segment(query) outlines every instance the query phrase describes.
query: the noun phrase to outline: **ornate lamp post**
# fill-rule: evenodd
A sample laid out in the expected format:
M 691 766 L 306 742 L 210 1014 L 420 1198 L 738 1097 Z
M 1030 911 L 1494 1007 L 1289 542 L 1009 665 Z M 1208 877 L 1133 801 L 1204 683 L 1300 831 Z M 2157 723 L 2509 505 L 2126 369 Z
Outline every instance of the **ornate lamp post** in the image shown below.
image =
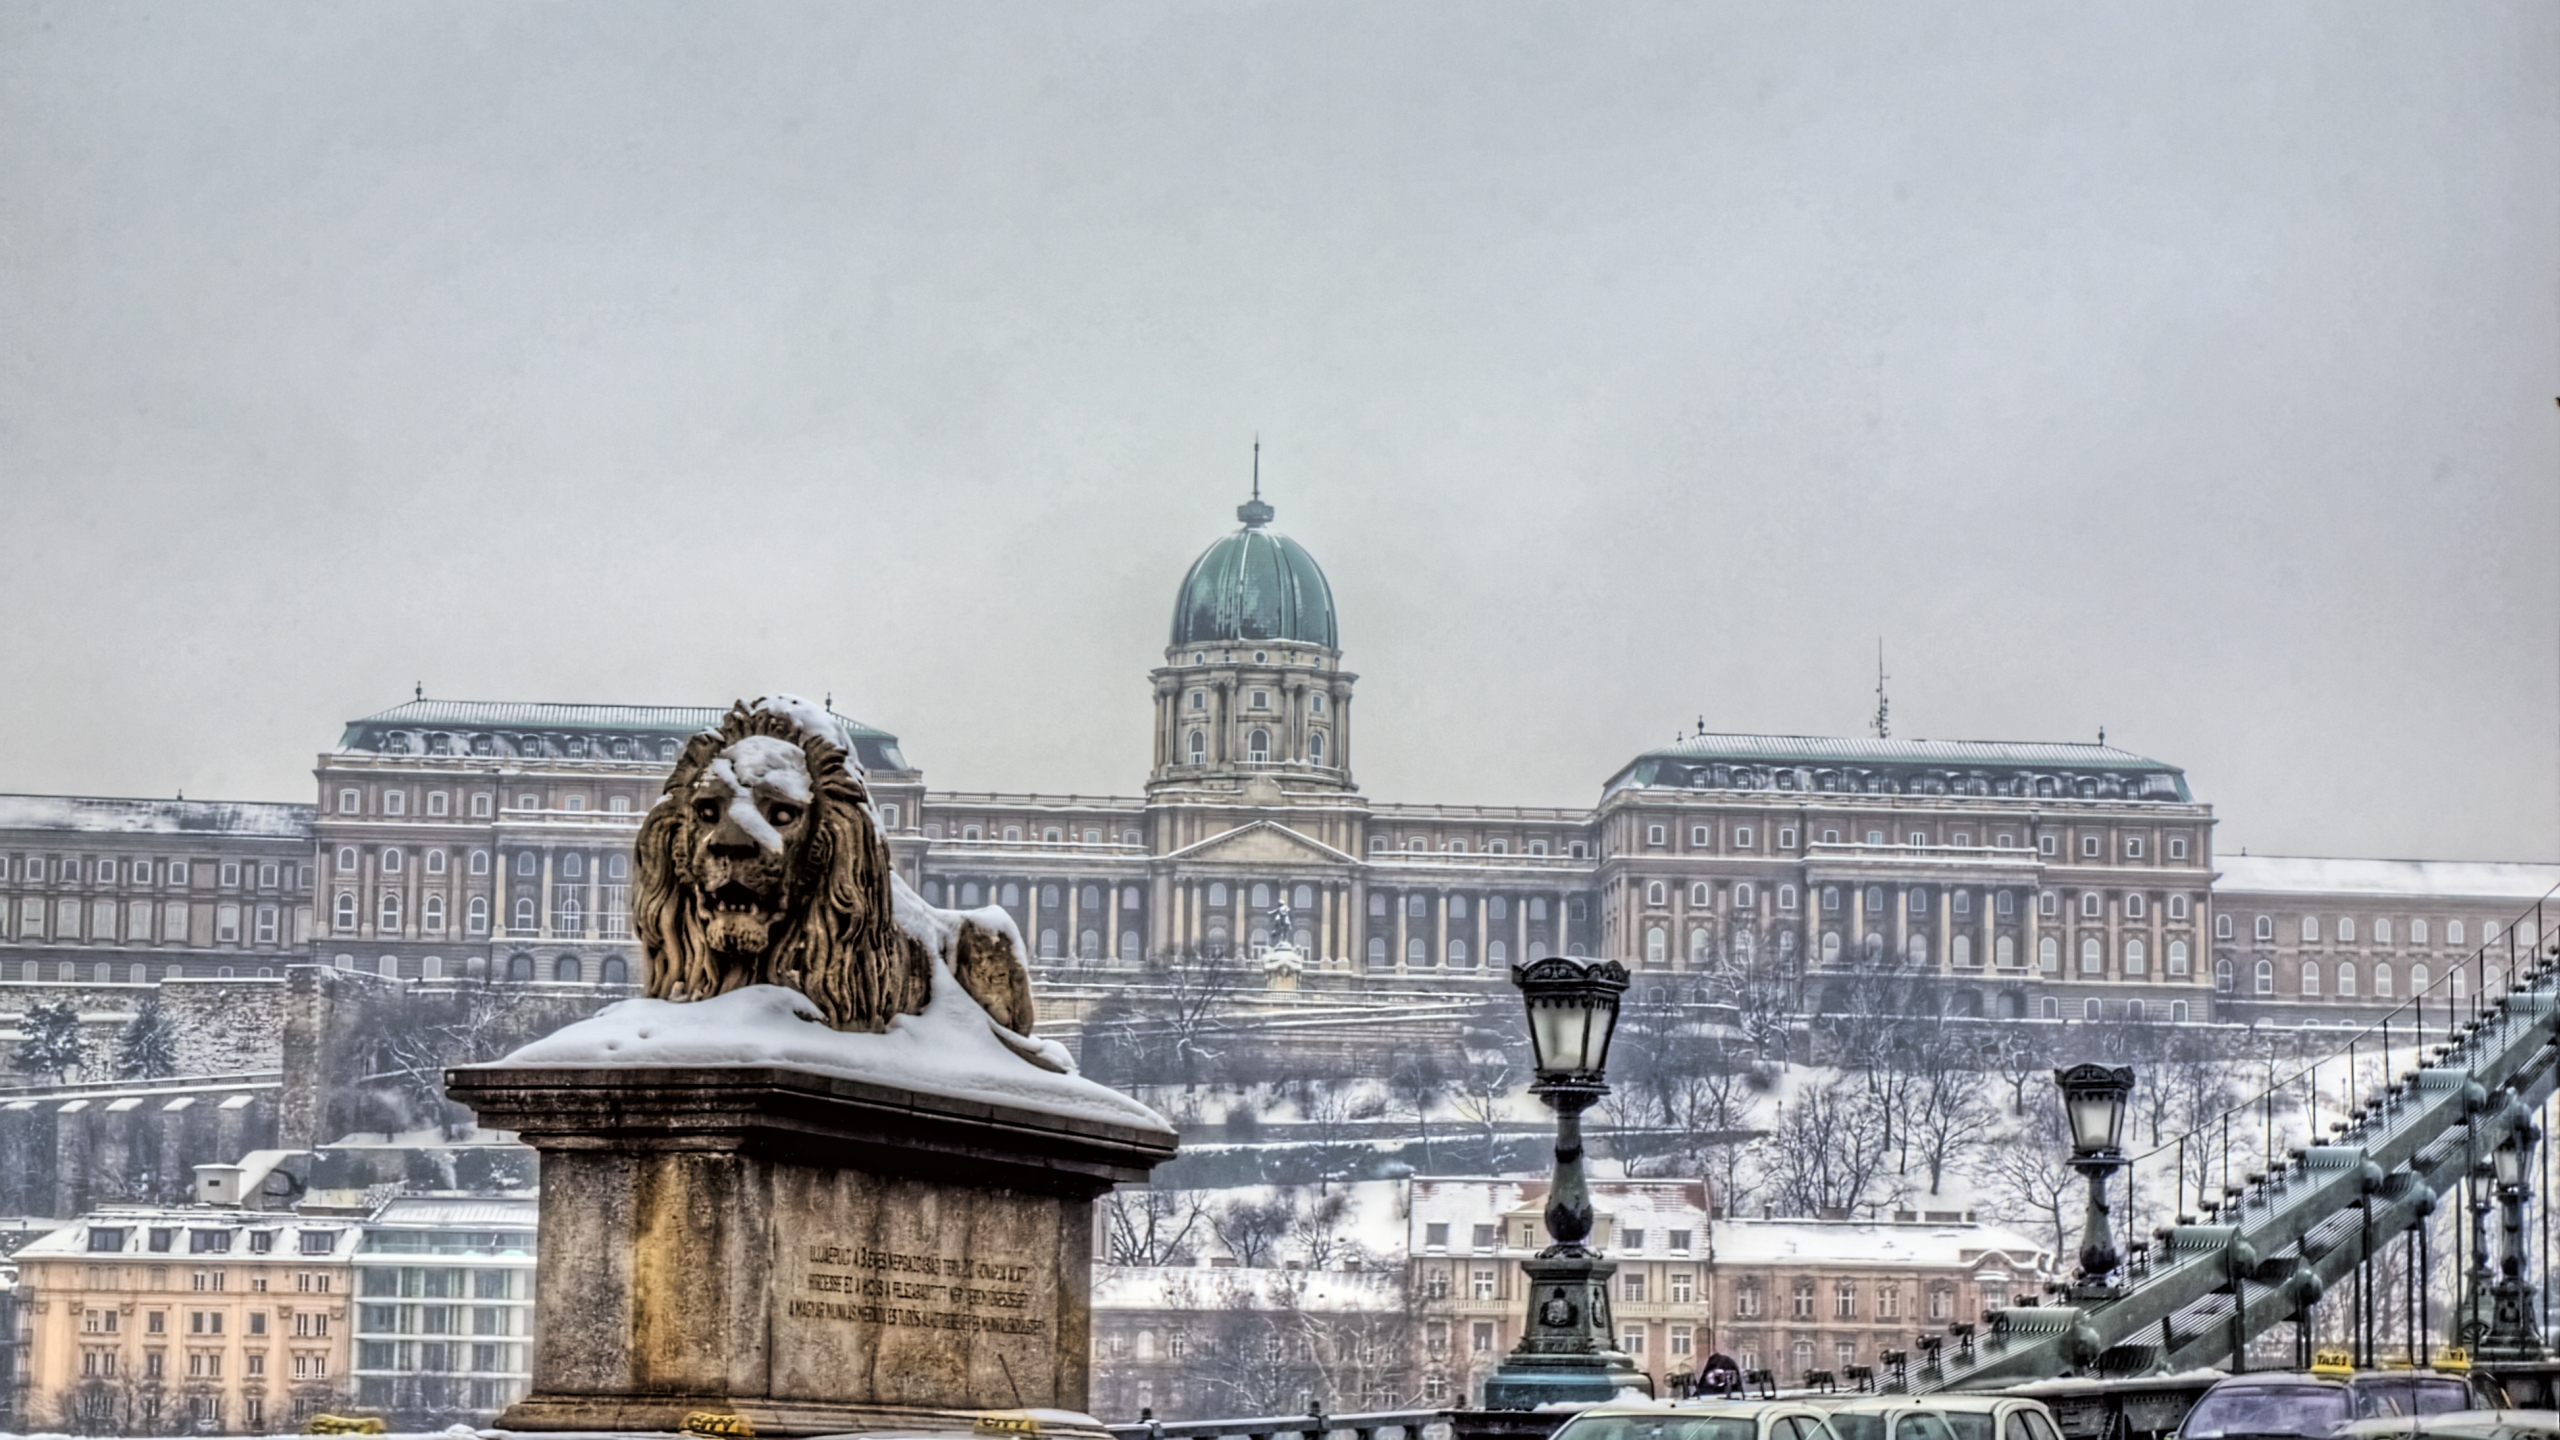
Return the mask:
M 2133 1069 L 2086 1063 L 2055 1072 L 2072 1138 L 2074 1166 L 2089 1182 L 2079 1274 L 2072 1293 L 2080 1299 L 2107 1299 L 2118 1294 L 2110 1278 L 2120 1263 L 2112 1238 L 2107 1191 L 2108 1177 L 2125 1163 L 2121 1143 L 2126 1106 L 2135 1078 Z
M 2533 1150 L 2540 1137 L 2529 1121 L 2519 1119 L 2506 1138 L 2491 1154 L 2501 1206 L 2504 1243 L 2500 1274 L 2493 1288 L 2494 1306 L 2490 1329 L 2482 1343 L 2482 1352 L 2503 1359 L 2540 1359 L 2544 1350 L 2533 1318 L 2534 1290 L 2525 1277 L 2523 1214 L 2527 1184 L 2531 1176 Z
M 1488 1409 L 1529 1409 L 1545 1403 L 1608 1401 L 1622 1388 L 1644 1384 L 1629 1357 L 1616 1349 L 1608 1288 L 1617 1267 L 1585 1246 L 1594 1220 L 1582 1159 L 1580 1113 L 1608 1092 L 1603 1076 L 1627 972 L 1618 962 L 1551 957 L 1513 966 L 1512 977 L 1526 1003 L 1536 1082 L 1531 1088 L 1556 1114 L 1555 1164 L 1544 1220 L 1551 1243 L 1521 1265 L 1527 1279 L 1527 1319 L 1521 1341 L 1487 1382 L 1485 1403 Z

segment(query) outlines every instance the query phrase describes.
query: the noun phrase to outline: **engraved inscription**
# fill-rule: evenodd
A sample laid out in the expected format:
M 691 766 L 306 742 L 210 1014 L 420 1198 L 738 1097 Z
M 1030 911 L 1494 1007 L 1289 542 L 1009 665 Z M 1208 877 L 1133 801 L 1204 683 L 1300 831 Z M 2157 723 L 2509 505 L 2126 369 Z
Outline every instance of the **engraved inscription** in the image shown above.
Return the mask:
M 1025 1313 L 1034 1307 L 1033 1267 L 1015 1263 L 960 1257 L 914 1254 L 872 1247 L 821 1245 L 809 1246 L 810 1269 L 803 1278 L 803 1288 L 813 1296 L 850 1298 L 792 1298 L 786 1312 L 793 1317 L 948 1331 L 1034 1335 L 1048 1333 L 1047 1318 Z

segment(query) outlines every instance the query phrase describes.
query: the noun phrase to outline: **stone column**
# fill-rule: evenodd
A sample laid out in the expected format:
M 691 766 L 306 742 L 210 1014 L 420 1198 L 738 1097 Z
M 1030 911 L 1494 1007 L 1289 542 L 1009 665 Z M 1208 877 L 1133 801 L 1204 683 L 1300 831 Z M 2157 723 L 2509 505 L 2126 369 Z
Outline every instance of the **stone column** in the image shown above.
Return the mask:
M 1435 917 L 1434 949 L 1430 957 L 1430 967 L 1445 969 L 1447 960 L 1449 894 L 1445 889 L 1436 892 L 1434 897 Z
M 1120 946 L 1122 886 L 1116 879 L 1109 888 L 1108 925 L 1105 935 L 1105 953 L 1115 964 L 1122 959 Z
M 1390 960 L 1396 973 L 1403 974 L 1407 970 L 1409 902 L 1408 894 L 1400 890 L 1394 898 L 1395 922 Z
M 540 887 L 537 898 L 536 930 L 539 937 L 549 939 L 554 937 L 553 916 L 555 850 L 546 845 L 541 852 L 539 881 Z
M 1355 872 L 1349 883 L 1341 929 L 1345 956 L 1355 970 L 1365 973 L 1367 969 L 1367 883 L 1363 872 Z

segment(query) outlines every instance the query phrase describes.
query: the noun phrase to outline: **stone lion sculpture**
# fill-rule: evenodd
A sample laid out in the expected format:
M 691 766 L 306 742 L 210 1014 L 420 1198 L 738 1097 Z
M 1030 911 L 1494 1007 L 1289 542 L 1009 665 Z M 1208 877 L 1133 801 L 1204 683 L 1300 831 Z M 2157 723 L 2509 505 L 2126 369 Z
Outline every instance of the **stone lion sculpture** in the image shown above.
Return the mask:
M 830 1027 L 844 1031 L 881 1033 L 897 1015 L 921 1013 L 930 997 L 936 957 L 998 1025 L 1027 1037 L 1033 1028 L 1032 1000 L 1018 935 L 1001 911 L 948 912 L 927 906 L 895 876 L 860 770 L 849 758 L 838 727 L 822 708 L 789 696 L 735 704 L 716 728 L 695 735 L 683 751 L 638 835 L 631 915 L 645 952 L 645 994 L 656 999 L 697 1000 L 755 984 L 781 985 L 806 995 Z

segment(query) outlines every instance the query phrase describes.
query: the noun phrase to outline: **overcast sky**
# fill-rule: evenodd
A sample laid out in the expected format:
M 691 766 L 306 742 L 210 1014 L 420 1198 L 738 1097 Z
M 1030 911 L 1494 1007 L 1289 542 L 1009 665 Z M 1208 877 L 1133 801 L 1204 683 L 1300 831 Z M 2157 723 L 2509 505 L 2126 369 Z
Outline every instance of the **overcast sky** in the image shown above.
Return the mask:
M 0 28 L 0 789 L 304 800 L 341 723 L 410 696 L 696 704 L 799 689 L 897 733 L 936 786 L 1136 793 L 1148 762 L 1148 686 L 1184 567 L 1233 522 L 1258 432 L 1268 498 L 1330 575 L 1360 699 L 1353 760 L 1369 795 L 1396 801 L 1589 804 L 1612 769 L 1683 727 L 1858 734 L 1884 638 L 1898 736 L 2109 739 L 2186 767 L 2228 850 L 2527 858 L 2560 854 L 2560 8 L 2549 4 L 1196 5 L 11 4 Z

